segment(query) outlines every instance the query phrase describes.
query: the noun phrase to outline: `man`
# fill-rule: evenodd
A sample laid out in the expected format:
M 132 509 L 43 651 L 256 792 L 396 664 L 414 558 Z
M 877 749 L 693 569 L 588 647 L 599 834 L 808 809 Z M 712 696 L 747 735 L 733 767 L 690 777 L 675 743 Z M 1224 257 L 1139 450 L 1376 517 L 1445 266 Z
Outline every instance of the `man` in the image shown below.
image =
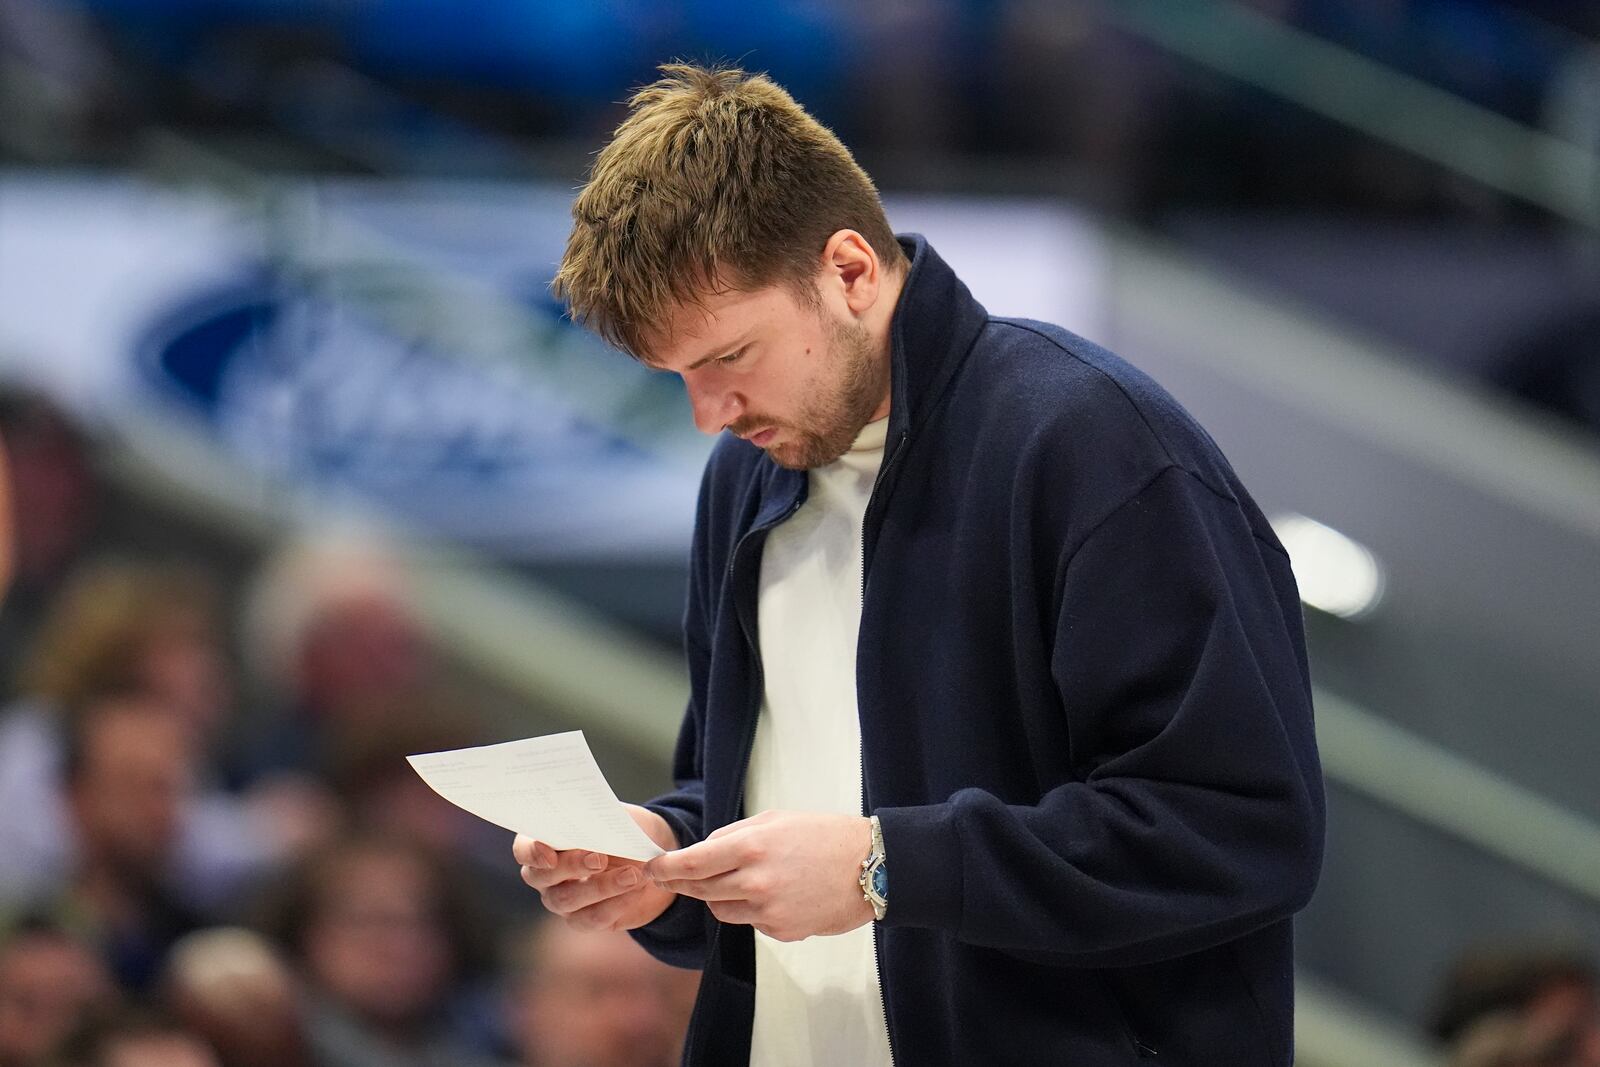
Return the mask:
M 0 438 L 0 604 L 4 601 L 6 592 L 10 585 L 14 567 L 13 544 L 13 524 L 10 481 L 3 442 Z
M 192 731 L 170 707 L 142 694 L 110 694 L 92 698 L 70 713 L 61 773 L 75 855 L 75 868 L 48 907 L 50 913 L 96 948 L 120 986 L 136 994 L 149 991 L 171 943 L 199 925 L 199 918 L 180 901 L 168 877 L 180 838 L 182 812 L 193 796 L 198 764 Z
M 306 986 L 301 1008 L 312 1063 L 351 1067 L 481 1067 L 485 1061 L 468 1044 L 458 1024 L 464 1021 L 452 1011 L 460 985 L 476 973 L 476 918 L 474 902 L 441 858 L 418 843 L 358 829 L 306 858 L 291 871 L 263 912 L 264 927 L 287 949 Z
M 163 1015 L 132 1009 L 88 1020 L 66 1043 L 54 1062 L 62 1067 L 221 1067 L 217 1055 L 203 1040 Z
M 668 1067 L 679 1062 L 696 976 L 653 959 L 625 934 L 617 931 L 581 931 L 566 923 L 541 918 L 519 935 L 512 949 L 506 993 L 508 1031 L 520 1063 L 528 1067 Z
M 1526 1063 L 1550 1067 L 1600 1067 L 1600 975 L 1588 954 L 1578 950 L 1536 945 L 1504 946 L 1484 944 L 1460 954 L 1447 971 L 1432 1014 L 1431 1029 L 1451 1064 L 1519 1067 Z
M 0 383 L 0 446 L 5 454 L 7 490 L 0 508 L 7 511 L 4 571 L 8 587 L 0 607 L 0 689 L 13 690 L 17 681 L 15 674 L 31 637 L 54 600 L 61 581 L 99 538 L 97 518 L 101 491 L 90 460 L 90 445 L 72 419 L 44 395 L 12 383 Z
M 86 1017 L 115 1003 L 116 991 L 111 977 L 103 963 L 86 946 L 54 923 L 25 917 L 0 936 L 0 1067 L 32 1067 L 42 1062 Z
M 173 944 L 167 956 L 160 981 L 161 1000 L 179 1023 L 211 1046 L 225 1067 L 315 1067 L 307 1026 L 305 997 L 301 982 L 287 959 L 262 934 L 241 927 L 213 926 L 192 932 Z
M 676 65 L 639 94 L 574 205 L 575 225 L 555 284 L 576 317 L 641 360 L 683 377 L 699 429 L 720 434 L 700 494 L 684 630 L 693 691 L 675 756 L 676 791 L 631 812 L 668 854 L 641 866 L 518 838 L 513 851 L 548 908 L 582 928 L 627 928 L 658 957 L 705 972 L 684 1058 L 688 1064 L 1115 1065 L 1159 1055 L 1159 1063 L 1237 1067 L 1289 1064 L 1292 1056 L 1292 914 L 1310 898 L 1320 864 L 1324 810 L 1297 593 L 1284 550 L 1212 441 L 1160 387 L 1106 351 L 1053 325 L 989 317 L 923 238 L 893 236 L 872 185 L 844 147 L 766 78 Z

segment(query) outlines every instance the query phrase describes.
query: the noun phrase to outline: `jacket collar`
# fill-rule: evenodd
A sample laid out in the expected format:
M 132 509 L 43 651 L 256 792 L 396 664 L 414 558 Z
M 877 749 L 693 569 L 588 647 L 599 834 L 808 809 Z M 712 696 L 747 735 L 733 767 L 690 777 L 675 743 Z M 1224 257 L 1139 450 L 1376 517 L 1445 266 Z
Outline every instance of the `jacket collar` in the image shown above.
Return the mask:
M 888 468 L 893 454 L 926 418 L 956 373 L 988 318 L 986 311 L 922 235 L 912 233 L 897 237 L 911 263 L 891 321 L 891 409 L 883 464 Z M 755 529 L 768 527 L 787 518 L 804 499 L 809 482 L 806 471 L 789 471 L 764 458 L 766 477 L 762 503 L 754 522 Z
M 899 235 L 900 244 L 911 264 L 891 322 L 891 406 L 889 430 L 890 445 L 920 425 L 949 384 L 987 320 L 987 312 L 921 234 Z

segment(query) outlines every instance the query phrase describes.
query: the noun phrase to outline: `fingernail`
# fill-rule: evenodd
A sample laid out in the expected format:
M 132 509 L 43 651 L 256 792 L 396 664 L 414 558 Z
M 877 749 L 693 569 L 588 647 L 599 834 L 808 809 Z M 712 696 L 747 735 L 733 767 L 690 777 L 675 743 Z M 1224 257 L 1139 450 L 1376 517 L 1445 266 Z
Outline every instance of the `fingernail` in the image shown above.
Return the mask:
M 584 866 L 592 870 L 598 871 L 604 869 L 606 862 L 605 857 L 599 854 L 591 853 L 584 858 Z
M 627 868 L 618 875 L 617 881 L 620 886 L 627 887 L 631 887 L 637 884 L 640 880 L 639 871 L 635 868 Z

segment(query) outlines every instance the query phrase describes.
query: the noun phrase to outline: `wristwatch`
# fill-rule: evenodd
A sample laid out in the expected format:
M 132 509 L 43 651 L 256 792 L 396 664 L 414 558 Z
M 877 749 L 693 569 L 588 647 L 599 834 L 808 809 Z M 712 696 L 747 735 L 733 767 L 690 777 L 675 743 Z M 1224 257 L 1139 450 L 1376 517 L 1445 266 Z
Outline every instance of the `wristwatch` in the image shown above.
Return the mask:
M 885 917 L 887 905 L 887 872 L 884 845 L 878 816 L 870 816 L 871 840 L 869 855 L 861 862 L 861 872 L 857 878 L 865 900 L 872 906 L 875 920 L 882 921 Z

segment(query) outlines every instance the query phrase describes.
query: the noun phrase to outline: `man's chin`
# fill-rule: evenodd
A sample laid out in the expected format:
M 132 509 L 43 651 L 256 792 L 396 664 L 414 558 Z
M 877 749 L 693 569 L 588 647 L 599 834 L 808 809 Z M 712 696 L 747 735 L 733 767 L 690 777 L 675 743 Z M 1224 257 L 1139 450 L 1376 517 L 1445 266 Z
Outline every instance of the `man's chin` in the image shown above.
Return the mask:
M 764 447 L 768 457 L 778 466 L 791 470 L 809 470 L 828 465 L 841 457 L 849 447 L 831 449 L 823 442 L 813 438 L 805 438 L 797 441 L 793 440 L 783 441 Z
M 767 456 L 778 466 L 791 470 L 808 470 L 817 465 L 806 461 L 809 457 L 791 445 L 778 445 L 765 449 Z

